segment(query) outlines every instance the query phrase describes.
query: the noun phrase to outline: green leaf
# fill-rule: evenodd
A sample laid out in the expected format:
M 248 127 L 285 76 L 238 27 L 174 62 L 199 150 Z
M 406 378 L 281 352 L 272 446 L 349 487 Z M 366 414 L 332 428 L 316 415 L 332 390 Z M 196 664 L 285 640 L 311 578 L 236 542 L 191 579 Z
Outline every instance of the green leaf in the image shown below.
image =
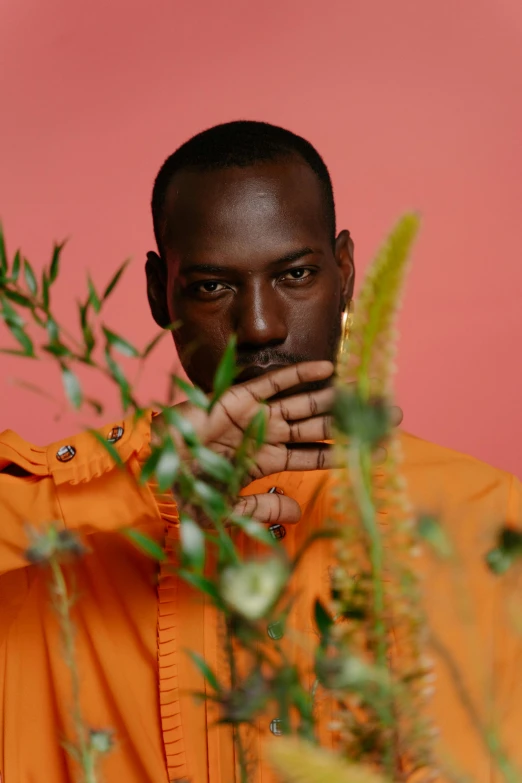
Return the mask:
M 76 409 L 80 408 L 83 400 L 83 395 L 80 383 L 76 375 L 68 367 L 64 366 L 62 368 L 62 379 L 66 395 L 73 406 Z
M 122 369 L 117 363 L 111 355 L 107 347 L 105 350 L 105 359 L 111 375 L 118 385 L 124 410 L 127 410 L 133 399 L 129 382 L 128 382 Z
M 264 408 L 260 408 L 256 413 L 248 425 L 245 429 L 245 438 L 253 440 L 255 450 L 257 451 L 261 448 L 265 441 L 267 420 L 266 410 Z
M 251 538 L 260 542 L 270 547 L 274 548 L 278 546 L 278 542 L 273 537 L 267 527 L 261 523 L 251 518 L 232 513 L 229 518 L 230 522 L 236 525 L 247 535 Z
M 58 326 L 52 317 L 49 317 L 46 323 L 46 330 L 50 341 L 53 343 L 59 339 L 59 330 Z
M 121 265 L 110 281 L 105 290 L 102 297 L 102 302 L 106 300 L 112 292 L 118 283 L 121 276 L 125 270 L 129 262 L 129 259 Z
M 164 418 L 168 424 L 181 434 L 186 444 L 191 447 L 195 447 L 199 444 L 199 440 L 192 424 L 177 411 L 175 407 L 163 409 Z
M 162 331 L 153 338 L 146 346 L 142 353 L 142 358 L 145 359 L 149 356 L 156 346 L 163 338 L 167 333 L 166 331 Z
M 348 437 L 372 448 L 376 446 L 385 438 L 392 428 L 390 409 L 384 400 L 365 400 L 356 389 L 348 389 L 338 386 L 332 412 L 337 429 Z
M 123 355 L 135 358 L 140 356 L 139 351 L 130 343 L 122 337 L 105 327 L 101 327 L 109 346 L 113 348 Z
M 140 483 L 144 484 L 151 479 L 155 472 L 157 464 L 161 455 L 161 449 L 155 449 L 143 465 L 141 470 L 140 477 Z
M 210 402 L 207 396 L 200 388 L 192 385 L 182 378 L 173 375 L 172 379 L 173 383 L 185 394 L 190 402 L 197 407 L 205 411 L 209 409 Z
M 82 333 L 84 341 L 85 353 L 85 357 L 88 361 L 93 350 L 95 345 L 95 338 L 92 330 L 89 324 L 86 324 L 82 329 Z
M 80 325 L 83 330 L 87 324 L 87 319 L 88 301 L 87 304 L 83 305 L 80 303 L 78 303 L 78 309 L 80 321 Z
M 213 395 L 210 407 L 212 408 L 217 401 L 232 384 L 236 373 L 236 337 L 232 336 L 229 341 L 216 371 L 213 386 Z
M 216 606 L 221 607 L 223 603 L 216 586 L 212 581 L 201 575 L 185 569 L 181 569 L 177 572 L 179 577 L 196 589 L 212 598 Z
M 34 347 L 32 341 L 22 327 L 14 325 L 10 325 L 9 328 L 14 338 L 19 342 L 22 347 L 24 351 L 24 355 L 34 358 L 35 356 L 34 351 Z
M 5 242 L 4 236 L 3 229 L 2 225 L 0 223 L 0 274 L 5 275 L 7 271 L 8 263 Z
M 118 468 L 123 469 L 125 468 L 125 464 L 122 459 L 119 453 L 114 444 L 108 441 L 99 431 L 95 430 L 89 430 L 89 433 L 109 454 Z
M 493 573 L 497 575 L 501 575 L 507 572 L 511 567 L 513 563 L 513 559 L 511 555 L 500 548 L 494 548 L 487 553 L 485 557 L 486 564 Z
M 228 485 L 235 477 L 235 471 L 233 466 L 226 458 L 206 447 L 199 445 L 190 450 L 201 468 L 208 476 L 218 481 Z
M 99 313 L 101 309 L 101 302 L 95 289 L 94 285 L 90 276 L 89 275 L 88 280 L 89 301 L 95 313 Z
M 138 530 L 129 528 L 123 531 L 126 536 L 142 551 L 153 559 L 155 560 L 162 561 L 166 559 L 166 555 L 162 547 L 155 541 Z
M 200 503 L 203 510 L 212 520 L 220 519 L 226 515 L 227 509 L 225 499 L 219 491 L 210 485 L 198 479 L 194 481 L 193 490 L 195 496 Z
M 186 565 L 191 568 L 201 573 L 204 569 L 206 553 L 205 540 L 205 536 L 199 525 L 190 517 L 185 514 L 181 514 L 180 519 L 180 530 L 181 550 Z
M 453 550 L 451 542 L 444 529 L 436 518 L 428 515 L 423 515 L 418 521 L 418 533 L 421 538 L 428 543 L 438 556 L 446 559 L 451 557 Z
M 160 451 L 158 460 L 156 466 L 155 473 L 158 484 L 159 491 L 164 492 L 171 488 L 177 476 L 181 463 L 180 458 L 172 442 L 167 441 Z
M 221 689 L 217 677 L 201 655 L 193 650 L 186 650 L 187 653 L 204 678 L 211 686 L 215 691 L 220 692 Z
M 27 259 L 24 259 L 24 273 L 25 281 L 30 292 L 34 296 L 36 295 L 38 287 L 36 278 L 32 267 Z
M 57 278 L 59 271 L 60 258 L 65 242 L 54 245 L 53 250 L 50 266 L 49 275 L 49 280 L 50 284 L 54 283 Z
M 92 398 L 85 398 L 84 403 L 93 409 L 98 415 L 102 414 L 104 410 L 104 406 L 98 401 Z
M 49 293 L 50 287 L 49 280 L 47 274 L 44 269 L 42 276 L 42 300 L 43 308 L 47 313 L 49 308 L 50 297 Z
M 22 294 L 6 287 L 3 291 L 3 294 L 12 301 L 22 306 L 31 308 L 32 304 L 29 298 Z
M 60 342 L 55 342 L 53 343 L 42 346 L 42 350 L 51 355 L 57 357 L 70 357 L 71 353 L 65 345 Z
M 17 250 L 14 257 L 13 262 L 11 273 L 11 278 L 13 282 L 17 282 L 19 275 L 21 263 L 21 258 L 19 249 Z
M 16 326 L 21 327 L 25 326 L 25 321 L 19 314 L 10 304 L 5 297 L 0 297 L 0 302 L 2 306 L 2 310 L 0 312 L 0 316 L 5 322 L 8 327 Z
M 315 623 L 322 637 L 327 637 L 333 624 L 333 619 L 324 606 L 319 598 L 316 598 L 314 608 Z

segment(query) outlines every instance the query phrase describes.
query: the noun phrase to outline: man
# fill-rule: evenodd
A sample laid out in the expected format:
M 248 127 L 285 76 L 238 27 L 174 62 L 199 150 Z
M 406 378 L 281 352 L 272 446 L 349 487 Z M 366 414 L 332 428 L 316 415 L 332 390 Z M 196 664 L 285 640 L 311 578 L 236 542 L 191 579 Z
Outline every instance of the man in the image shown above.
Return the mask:
M 2 712 L 0 763 L 4 783 L 46 780 L 64 783 L 73 766 L 58 745 L 69 728 L 70 689 L 61 654 L 58 629 L 48 600 L 47 575 L 24 561 L 25 538 L 21 520 L 41 523 L 54 519 L 87 535 L 91 552 L 78 565 L 77 643 L 83 709 L 89 726 L 115 728 L 118 745 L 103 763 L 103 780 L 131 783 L 190 780 L 199 783 L 230 783 L 234 778 L 234 755 L 230 730 L 214 725 L 213 705 L 196 704 L 189 694 L 205 686 L 182 650 L 196 649 L 219 671 L 219 640 L 214 612 L 182 583 L 164 571 L 155 587 L 155 565 L 118 535 L 118 528 L 133 526 L 165 539 L 167 553 L 175 546 L 177 511 L 171 496 L 159 496 L 152 486 L 140 489 L 133 480 L 147 454 L 151 423 L 142 419 L 137 426 L 123 421 L 104 430 L 128 466 L 127 473 L 115 470 L 105 450 L 85 434 L 39 449 L 7 431 L 0 440 L 0 701 Z M 239 122 L 218 126 L 191 139 L 167 160 L 155 182 L 152 207 L 158 252 L 147 255 L 148 294 L 153 315 L 160 327 L 181 320 L 175 341 L 189 378 L 207 391 L 230 334 L 236 333 L 241 377 L 210 422 L 185 402 L 184 411 L 213 448 L 234 448 L 234 437 L 252 412 L 257 397 L 267 398 L 272 409 L 271 427 L 255 479 L 246 490 L 240 510 L 270 524 L 290 554 L 330 512 L 329 475 L 313 468 L 329 466 L 327 452 L 316 443 L 328 437 L 329 378 L 340 332 L 341 313 L 351 297 L 353 285 L 353 246 L 348 231 L 336 232 L 333 195 L 328 171 L 314 147 L 287 131 L 262 123 Z M 458 572 L 425 556 L 418 567 L 424 576 L 426 610 L 436 643 L 438 685 L 430 710 L 442 730 L 444 760 L 479 783 L 493 780 L 493 768 L 478 727 L 500 717 L 508 749 L 519 755 L 522 691 L 517 674 L 518 644 L 508 631 L 500 583 L 487 568 L 483 557 L 494 544 L 499 524 L 521 521 L 520 487 L 514 478 L 469 458 L 405 435 L 401 436 L 410 495 L 416 508 L 440 513 L 460 559 Z M 311 635 L 310 601 L 327 587 L 329 558 L 326 548 L 316 547 L 297 576 L 298 601 L 292 623 L 301 634 Z M 277 715 L 261 716 L 249 751 L 258 761 L 254 780 L 266 782 L 273 779 L 262 758 L 262 744 L 272 731 L 277 742 Z M 476 622 L 463 623 L 459 591 L 468 593 Z M 286 445 L 300 442 L 311 446 L 303 450 Z M 379 521 L 386 523 L 385 507 Z

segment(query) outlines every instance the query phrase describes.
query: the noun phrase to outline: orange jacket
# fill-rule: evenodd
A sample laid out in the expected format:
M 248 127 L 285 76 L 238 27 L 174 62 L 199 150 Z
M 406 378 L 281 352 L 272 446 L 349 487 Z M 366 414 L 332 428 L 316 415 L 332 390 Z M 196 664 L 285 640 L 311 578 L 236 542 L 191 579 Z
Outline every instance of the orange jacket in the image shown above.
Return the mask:
M 204 690 L 204 683 L 183 649 L 198 650 L 220 672 L 219 634 L 212 609 L 174 576 L 157 574 L 157 566 L 116 531 L 125 526 L 138 527 L 162 541 L 170 551 L 177 532 L 176 508 L 170 496 L 158 496 L 151 485 L 140 489 L 133 480 L 149 450 L 149 421 L 143 420 L 133 427 L 130 420 L 106 429 L 120 438 L 115 444 L 129 471 L 115 470 L 105 450 L 86 433 L 44 448 L 34 447 L 8 430 L 0 436 L 0 597 L 0 768 L 2 783 L 67 783 L 74 768 L 59 744 L 70 732 L 70 684 L 63 658 L 56 616 L 49 600 L 47 570 L 26 564 L 23 553 L 27 545 L 24 521 L 36 525 L 51 521 L 87 536 L 90 552 L 75 565 L 75 588 L 80 596 L 74 611 L 82 703 L 86 720 L 93 728 L 114 728 L 117 746 L 102 762 L 103 781 L 110 783 L 164 783 L 189 779 L 195 783 L 231 783 L 234 779 L 234 752 L 228 727 L 214 727 L 213 705 L 196 703 L 190 692 Z M 424 578 L 424 600 L 429 624 L 440 644 L 435 654 L 437 681 L 430 709 L 441 731 L 439 746 L 442 758 L 451 767 L 469 774 L 476 783 L 496 781 L 482 739 L 460 698 L 464 686 L 473 713 L 486 723 L 498 718 L 506 746 L 518 762 L 522 762 L 522 649 L 508 622 L 502 581 L 487 570 L 483 555 L 493 546 L 500 523 L 520 524 L 522 513 L 520 486 L 515 478 L 472 459 L 403 433 L 404 473 L 415 508 L 439 513 L 457 549 L 460 565 L 457 571 L 424 554 L 418 562 Z M 330 513 L 329 493 L 319 487 L 332 476 L 314 472 L 277 474 L 252 484 L 246 492 L 262 492 L 275 485 L 300 502 L 302 522 L 287 529 L 283 544 L 291 553 Z M 313 639 L 312 598 L 328 589 L 328 547 L 313 547 L 297 575 L 294 623 L 301 635 Z M 260 759 L 262 743 L 270 736 L 270 722 L 277 715 L 262 716 L 248 740 L 249 756 Z M 269 783 L 273 777 L 261 759 L 254 774 L 255 783 Z M 465 615 L 471 605 L 474 620 Z

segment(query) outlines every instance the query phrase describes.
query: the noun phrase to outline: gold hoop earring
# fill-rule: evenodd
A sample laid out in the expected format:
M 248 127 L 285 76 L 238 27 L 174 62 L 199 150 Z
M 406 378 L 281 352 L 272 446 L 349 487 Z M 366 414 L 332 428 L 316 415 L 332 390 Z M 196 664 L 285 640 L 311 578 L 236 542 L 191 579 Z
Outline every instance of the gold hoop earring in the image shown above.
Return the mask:
M 338 354 L 339 358 L 347 352 L 353 324 L 353 300 L 349 300 L 347 306 L 342 315 L 341 330 L 341 334 Z

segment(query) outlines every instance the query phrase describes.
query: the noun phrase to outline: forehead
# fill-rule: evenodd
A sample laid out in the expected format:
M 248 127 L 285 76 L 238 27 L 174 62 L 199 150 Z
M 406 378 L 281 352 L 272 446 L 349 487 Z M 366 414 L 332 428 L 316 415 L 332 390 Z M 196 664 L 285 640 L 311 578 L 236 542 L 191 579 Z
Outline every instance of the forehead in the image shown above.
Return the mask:
M 237 167 L 207 171 L 183 170 L 175 175 L 168 189 L 165 206 L 167 254 L 181 255 L 243 253 L 257 248 L 262 254 L 279 253 L 283 247 L 289 248 L 293 245 L 322 245 L 330 241 L 321 182 L 306 162 L 293 158 L 241 168 Z

